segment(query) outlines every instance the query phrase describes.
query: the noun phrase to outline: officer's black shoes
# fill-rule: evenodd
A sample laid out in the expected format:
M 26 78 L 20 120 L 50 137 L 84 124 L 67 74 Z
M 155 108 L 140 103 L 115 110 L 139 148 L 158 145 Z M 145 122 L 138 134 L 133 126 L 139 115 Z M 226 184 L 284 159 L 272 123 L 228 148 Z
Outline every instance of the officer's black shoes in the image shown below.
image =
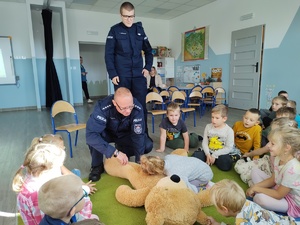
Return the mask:
M 89 175 L 89 180 L 91 180 L 93 182 L 99 181 L 101 177 L 101 175 L 104 171 L 104 167 L 103 163 L 99 166 L 93 167 L 92 166 L 91 171 Z

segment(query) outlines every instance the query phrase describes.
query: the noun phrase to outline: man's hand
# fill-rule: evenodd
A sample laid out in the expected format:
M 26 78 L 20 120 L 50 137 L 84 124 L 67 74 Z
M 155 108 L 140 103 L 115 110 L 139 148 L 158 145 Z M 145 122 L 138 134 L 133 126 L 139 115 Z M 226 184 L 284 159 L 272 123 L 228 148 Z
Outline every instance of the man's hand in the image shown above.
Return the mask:
M 123 153 L 120 151 L 119 150 L 119 155 L 118 153 L 117 158 L 122 165 L 126 165 L 128 163 L 128 159 L 127 155 Z
M 119 82 L 119 77 L 117 76 L 112 79 L 112 83 L 115 85 L 118 85 L 120 81 Z
M 143 69 L 142 72 L 144 76 L 145 77 L 149 75 L 149 71 L 147 69 Z

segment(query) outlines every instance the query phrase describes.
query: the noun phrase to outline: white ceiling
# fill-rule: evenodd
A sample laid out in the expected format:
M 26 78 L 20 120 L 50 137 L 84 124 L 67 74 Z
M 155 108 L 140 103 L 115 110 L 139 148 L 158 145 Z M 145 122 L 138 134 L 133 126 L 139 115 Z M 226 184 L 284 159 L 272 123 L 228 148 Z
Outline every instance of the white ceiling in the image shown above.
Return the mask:
M 211 3 L 217 0 L 129 0 L 135 7 L 135 15 L 139 17 L 153 18 L 160 19 L 168 20 L 176 17 L 186 13 L 210 3 Z M 115 14 L 119 14 L 119 9 L 124 0 L 43 0 L 45 6 L 49 3 L 51 6 L 51 2 L 60 1 L 64 1 L 66 4 L 66 8 L 90 11 L 102 12 Z M 25 3 L 27 0 L 0 0 L 0 1 Z

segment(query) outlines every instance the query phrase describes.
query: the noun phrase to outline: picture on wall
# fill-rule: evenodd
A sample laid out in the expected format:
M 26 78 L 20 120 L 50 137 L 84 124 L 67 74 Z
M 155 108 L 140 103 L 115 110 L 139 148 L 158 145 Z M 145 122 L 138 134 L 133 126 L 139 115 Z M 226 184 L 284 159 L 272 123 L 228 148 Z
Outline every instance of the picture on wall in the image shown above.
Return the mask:
M 185 32 L 182 38 L 183 38 L 183 47 L 182 51 L 183 61 L 199 60 L 203 60 L 208 58 L 208 27 L 202 27 Z
M 193 66 L 185 66 L 183 70 L 183 74 L 184 80 L 183 78 L 184 83 L 193 83 L 198 84 L 200 81 L 200 65 L 195 65 Z

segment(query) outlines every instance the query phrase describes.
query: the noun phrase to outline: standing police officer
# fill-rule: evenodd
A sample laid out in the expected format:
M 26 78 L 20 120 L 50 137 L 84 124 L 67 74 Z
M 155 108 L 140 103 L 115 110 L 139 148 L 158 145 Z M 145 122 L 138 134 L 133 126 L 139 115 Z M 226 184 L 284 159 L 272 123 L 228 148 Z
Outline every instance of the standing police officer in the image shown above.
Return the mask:
M 129 156 L 135 156 L 135 161 L 140 162 L 140 156 L 151 151 L 153 147 L 153 143 L 152 142 L 145 133 L 145 125 L 143 109 L 141 105 L 132 95 L 129 89 L 121 87 L 116 90 L 114 95 L 107 96 L 106 98 L 97 102 L 93 112 L 87 122 L 86 131 L 86 141 L 89 147 L 92 159 L 92 168 L 89 176 L 89 180 L 98 181 L 104 171 L 103 160 L 103 154 L 107 159 L 113 156 L 117 158 L 122 165 L 127 165 Z M 115 142 L 115 147 L 108 143 Z
M 151 69 L 153 62 L 152 48 L 142 26 L 142 22 L 133 23 L 135 15 L 134 6 L 129 2 L 125 2 L 120 6 L 120 11 L 122 22 L 119 23 L 111 27 L 107 37 L 105 51 L 105 58 L 106 66 L 109 76 L 109 77 L 114 85 L 115 90 L 119 87 L 127 87 L 135 98 L 140 102 L 144 110 L 144 115 L 146 126 L 146 133 L 147 131 L 147 117 L 146 102 L 147 88 L 146 77 Z M 145 66 L 143 67 L 142 49 L 144 51 L 145 57 Z

